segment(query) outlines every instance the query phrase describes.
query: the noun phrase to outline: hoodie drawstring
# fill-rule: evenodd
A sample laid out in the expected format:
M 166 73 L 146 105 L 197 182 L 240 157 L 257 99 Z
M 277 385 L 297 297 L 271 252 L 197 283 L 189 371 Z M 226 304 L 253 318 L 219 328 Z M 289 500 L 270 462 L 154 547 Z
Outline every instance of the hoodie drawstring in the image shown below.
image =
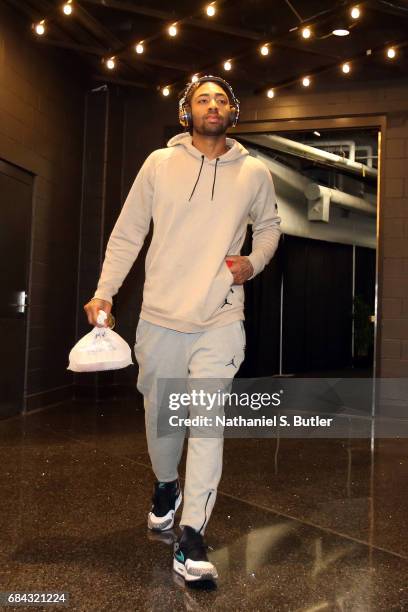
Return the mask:
M 189 198 L 189 202 L 190 201 L 194 193 L 196 187 L 199 180 L 203 165 L 204 161 L 204 155 L 202 155 L 201 158 L 202 159 L 200 168 L 198 176 L 194 186 L 191 194 Z
M 190 202 L 193 195 L 199 180 L 201 173 L 204 161 L 204 155 L 201 155 L 201 163 L 199 173 L 192 191 L 189 200 Z M 214 172 L 214 176 L 212 188 L 211 201 L 213 201 L 214 192 L 216 179 L 217 167 L 219 161 L 219 157 L 217 157 L 216 160 Z
M 212 192 L 211 201 L 213 200 L 214 191 L 216 178 L 217 166 L 219 159 L 217 156 L 216 160 L 214 174 L 213 184 L 212 188 Z

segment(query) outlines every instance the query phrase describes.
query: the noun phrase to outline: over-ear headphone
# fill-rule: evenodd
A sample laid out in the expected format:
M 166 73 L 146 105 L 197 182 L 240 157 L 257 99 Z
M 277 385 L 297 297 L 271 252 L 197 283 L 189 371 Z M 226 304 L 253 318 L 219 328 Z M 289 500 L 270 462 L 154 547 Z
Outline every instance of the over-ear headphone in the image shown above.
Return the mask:
M 240 102 L 236 97 L 230 84 L 221 77 L 210 75 L 206 75 L 199 78 L 197 81 L 188 83 L 179 101 L 179 121 L 182 126 L 189 129 L 192 129 L 192 118 L 191 107 L 189 103 L 194 92 L 202 83 L 211 81 L 212 82 L 219 83 L 228 95 L 231 107 L 230 113 L 229 126 L 235 127 L 238 121 L 240 108 Z

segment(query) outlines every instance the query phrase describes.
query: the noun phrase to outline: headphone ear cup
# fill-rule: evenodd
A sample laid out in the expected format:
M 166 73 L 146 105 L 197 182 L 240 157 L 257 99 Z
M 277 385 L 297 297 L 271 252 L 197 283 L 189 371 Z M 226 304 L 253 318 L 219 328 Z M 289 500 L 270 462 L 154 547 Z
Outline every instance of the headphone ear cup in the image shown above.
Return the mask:
M 229 126 L 234 126 L 234 125 L 236 121 L 237 114 L 237 110 L 235 107 L 231 107 L 229 115 Z
M 182 126 L 186 128 L 190 128 L 191 114 L 186 105 L 182 104 L 180 107 L 179 116 L 179 121 Z
M 192 122 L 191 109 L 189 105 L 185 105 L 184 108 L 184 114 L 186 123 L 185 127 L 189 128 L 189 130 L 192 126 Z

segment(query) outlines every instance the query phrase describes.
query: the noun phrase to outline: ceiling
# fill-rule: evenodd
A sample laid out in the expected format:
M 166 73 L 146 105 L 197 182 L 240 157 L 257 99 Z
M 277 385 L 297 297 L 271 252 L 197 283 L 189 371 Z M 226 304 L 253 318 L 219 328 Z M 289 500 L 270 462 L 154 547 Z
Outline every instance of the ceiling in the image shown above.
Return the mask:
M 223 75 L 240 93 L 264 93 L 268 88 L 283 89 L 302 88 L 300 78 L 310 74 L 313 84 L 343 83 L 345 79 L 356 82 L 407 78 L 408 72 L 408 2 L 404 0 L 372 0 L 367 2 L 353 3 L 336 0 L 217 0 L 215 17 L 207 17 L 205 10 L 207 1 L 187 0 L 147 0 L 143 6 L 132 0 L 73 0 L 73 14 L 67 18 L 60 9 L 64 0 L 6 0 L 27 19 L 27 34 L 37 43 L 51 48 L 58 47 L 79 59 L 93 80 L 118 83 L 124 86 L 155 89 L 168 85 L 178 90 L 196 73 Z M 43 36 L 34 35 L 31 25 L 45 18 L 46 32 Z M 331 31 L 343 23 L 350 27 L 350 35 L 343 37 L 334 36 Z M 394 60 L 387 59 L 384 50 L 389 45 L 396 45 L 397 55 Z M 299 32 L 307 24 L 313 28 L 313 36 L 306 41 Z M 361 16 L 357 21 L 349 17 L 350 9 L 357 4 L 361 8 Z M 168 35 L 166 27 L 178 21 L 178 35 L 173 38 Z M 135 53 L 134 44 L 143 39 L 145 50 L 141 56 Z M 108 70 L 103 60 L 115 55 L 115 70 Z M 348 75 L 341 73 L 340 66 L 345 61 L 350 61 L 352 69 Z M 270 53 L 263 57 L 259 51 L 261 44 L 270 43 Z M 223 67 L 224 60 L 232 60 L 232 71 L 226 72 Z

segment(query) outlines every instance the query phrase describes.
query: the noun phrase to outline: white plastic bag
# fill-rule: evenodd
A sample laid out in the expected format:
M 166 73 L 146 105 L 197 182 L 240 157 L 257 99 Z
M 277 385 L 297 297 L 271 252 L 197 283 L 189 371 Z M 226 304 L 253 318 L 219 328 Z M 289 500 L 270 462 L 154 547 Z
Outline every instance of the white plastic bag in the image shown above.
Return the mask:
M 120 369 L 132 364 L 131 350 L 128 344 L 118 334 L 108 327 L 96 327 L 91 331 L 78 341 L 69 354 L 69 365 L 67 369 L 76 372 L 89 372 Z M 104 311 L 100 310 L 97 317 L 97 321 L 101 326 L 107 317 L 107 315 Z

